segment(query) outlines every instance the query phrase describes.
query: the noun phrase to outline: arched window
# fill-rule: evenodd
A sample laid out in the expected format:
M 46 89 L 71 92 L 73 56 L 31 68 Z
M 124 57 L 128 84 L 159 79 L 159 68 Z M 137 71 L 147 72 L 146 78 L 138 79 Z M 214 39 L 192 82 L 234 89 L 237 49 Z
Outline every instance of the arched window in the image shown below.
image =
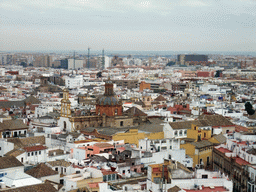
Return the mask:
M 180 129 L 179 134 L 181 137 L 183 133 L 182 134 L 182 130 L 181 131 Z
M 187 130 L 185 130 L 184 133 L 184 135 L 187 135 Z
M 67 125 L 66 126 L 66 121 L 64 121 L 63 124 L 64 124 L 64 128 L 63 131 L 66 131 Z
M 178 136 L 178 131 L 175 131 L 174 134 L 176 136 Z

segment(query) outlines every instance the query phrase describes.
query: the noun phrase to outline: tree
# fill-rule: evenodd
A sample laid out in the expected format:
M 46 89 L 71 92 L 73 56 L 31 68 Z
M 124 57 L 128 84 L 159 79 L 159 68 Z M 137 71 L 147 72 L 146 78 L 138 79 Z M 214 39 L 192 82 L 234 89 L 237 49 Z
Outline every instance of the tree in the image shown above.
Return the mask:
M 20 65 L 24 67 L 27 67 L 27 63 L 23 62 L 21 62 Z
M 249 115 L 253 115 L 255 112 L 255 111 L 252 106 L 250 102 L 246 102 L 245 105 L 245 109 Z
M 97 78 L 101 78 L 102 76 L 102 72 L 98 72 L 97 74 Z
M 217 70 L 215 76 L 216 77 L 220 77 L 221 73 L 221 71 L 219 70 Z

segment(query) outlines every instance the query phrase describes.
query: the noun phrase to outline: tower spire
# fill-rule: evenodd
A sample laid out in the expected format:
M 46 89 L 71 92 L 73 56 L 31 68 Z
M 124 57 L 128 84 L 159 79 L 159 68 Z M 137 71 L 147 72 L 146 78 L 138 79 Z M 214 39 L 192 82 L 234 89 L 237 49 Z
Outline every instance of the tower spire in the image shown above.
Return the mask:
M 90 48 L 88 46 L 88 59 L 87 68 L 90 68 Z
M 104 49 L 103 47 L 102 54 L 102 69 L 106 68 L 105 67 L 105 58 L 104 53 Z

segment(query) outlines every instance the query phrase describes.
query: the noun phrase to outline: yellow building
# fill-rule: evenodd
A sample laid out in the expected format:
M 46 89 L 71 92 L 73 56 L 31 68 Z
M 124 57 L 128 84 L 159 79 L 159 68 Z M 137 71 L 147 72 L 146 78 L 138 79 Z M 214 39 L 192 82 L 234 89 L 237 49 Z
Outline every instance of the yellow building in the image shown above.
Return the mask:
M 134 144 L 138 145 L 140 139 L 144 139 L 146 138 L 155 140 L 158 139 L 164 139 L 164 132 L 155 132 L 149 133 L 141 132 L 140 133 L 138 129 L 130 129 L 129 131 L 121 133 L 117 133 L 114 135 L 113 135 L 112 139 L 116 141 L 119 140 L 124 140 L 125 143 Z
M 165 181 L 164 182 L 169 183 L 171 183 L 171 179 L 176 179 L 177 177 L 186 179 L 190 178 L 191 179 L 193 175 L 193 172 L 191 171 L 178 161 L 169 160 L 165 159 L 163 164 L 152 164 L 148 166 L 148 173 L 147 177 L 150 183 L 151 182 L 152 182 L 156 184 L 161 184 L 161 182 L 163 182 L 163 177 Z M 149 184 L 149 189 L 150 189 L 151 184 L 150 186 Z M 151 191 L 153 191 L 152 190 L 148 190 Z
M 195 140 L 196 141 L 200 141 L 202 140 L 211 138 L 211 129 L 208 127 L 203 127 L 202 123 L 199 121 L 194 121 L 200 123 L 198 124 L 191 124 L 191 129 L 188 129 L 187 132 L 187 138 L 190 138 Z
M 207 167 L 211 165 L 212 161 L 212 151 L 214 143 L 211 142 L 207 140 L 201 140 L 203 141 L 189 143 L 183 144 L 182 143 L 181 148 L 183 148 L 186 150 L 186 154 L 193 158 L 193 167 L 200 166 Z

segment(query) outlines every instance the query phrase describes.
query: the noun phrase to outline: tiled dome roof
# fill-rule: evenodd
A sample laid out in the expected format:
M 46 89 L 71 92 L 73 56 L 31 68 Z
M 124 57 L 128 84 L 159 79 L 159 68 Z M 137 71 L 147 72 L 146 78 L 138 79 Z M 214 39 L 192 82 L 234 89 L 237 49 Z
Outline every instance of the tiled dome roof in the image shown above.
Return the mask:
M 98 103 L 100 105 L 117 105 L 118 103 L 118 99 L 114 96 L 101 96 L 103 97 L 99 98 Z

